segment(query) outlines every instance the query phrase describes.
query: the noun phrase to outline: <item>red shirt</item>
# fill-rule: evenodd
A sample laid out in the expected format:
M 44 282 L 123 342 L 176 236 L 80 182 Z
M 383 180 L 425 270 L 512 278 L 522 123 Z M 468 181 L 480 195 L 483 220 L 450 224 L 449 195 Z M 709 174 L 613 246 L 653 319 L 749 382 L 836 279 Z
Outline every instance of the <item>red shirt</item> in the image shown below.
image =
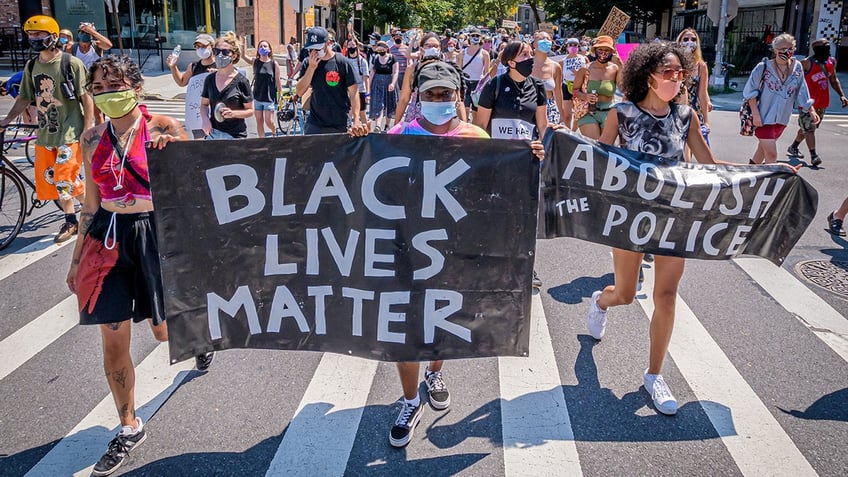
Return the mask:
M 805 74 L 805 79 L 811 96 L 814 100 L 814 109 L 826 109 L 829 105 L 830 94 L 829 89 L 829 77 L 834 74 L 834 63 L 832 58 L 828 58 L 825 64 L 825 69 L 823 69 L 820 63 L 810 59 L 810 68 Z

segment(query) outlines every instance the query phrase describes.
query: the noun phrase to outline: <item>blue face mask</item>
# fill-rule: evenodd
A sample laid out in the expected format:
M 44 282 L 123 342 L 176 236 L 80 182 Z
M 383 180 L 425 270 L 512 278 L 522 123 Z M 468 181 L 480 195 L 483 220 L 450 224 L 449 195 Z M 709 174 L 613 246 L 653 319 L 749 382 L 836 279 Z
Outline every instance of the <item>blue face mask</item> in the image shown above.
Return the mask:
M 442 125 L 448 122 L 457 115 L 456 105 L 455 102 L 432 102 L 420 101 L 421 114 L 429 123 L 436 125 Z
M 551 50 L 552 46 L 552 42 L 549 40 L 544 39 L 538 41 L 538 50 L 543 53 L 549 53 Z
M 261 56 L 265 56 L 269 55 L 270 51 L 268 48 L 264 47 L 260 47 L 259 49 L 258 47 L 258 54 Z

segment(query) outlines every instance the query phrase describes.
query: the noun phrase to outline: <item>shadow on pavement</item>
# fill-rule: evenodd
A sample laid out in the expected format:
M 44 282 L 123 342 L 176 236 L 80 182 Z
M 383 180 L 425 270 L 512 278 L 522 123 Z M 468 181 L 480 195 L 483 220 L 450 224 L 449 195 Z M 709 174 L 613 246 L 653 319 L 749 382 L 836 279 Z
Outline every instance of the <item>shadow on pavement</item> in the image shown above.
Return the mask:
M 797 418 L 812 420 L 822 420 L 841 421 L 848 422 L 848 388 L 845 388 L 823 396 L 817 400 L 804 411 L 779 409 L 785 413 Z
M 585 276 L 574 279 L 572 282 L 559 285 L 548 289 L 548 292 L 552 298 L 560 302 L 568 304 L 578 304 L 591 297 L 592 293 L 597 290 L 601 290 L 607 286 L 614 284 L 614 276 L 612 272 L 599 277 L 593 277 Z

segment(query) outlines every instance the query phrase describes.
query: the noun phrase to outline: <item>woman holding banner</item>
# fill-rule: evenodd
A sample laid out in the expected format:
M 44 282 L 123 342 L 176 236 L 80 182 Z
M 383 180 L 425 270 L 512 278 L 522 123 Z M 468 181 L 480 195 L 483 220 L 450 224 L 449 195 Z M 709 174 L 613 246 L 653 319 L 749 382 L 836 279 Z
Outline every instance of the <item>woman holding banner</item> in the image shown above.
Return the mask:
M 700 122 L 689 105 L 676 104 L 675 99 L 694 67 L 691 57 L 678 45 L 665 42 L 657 42 L 639 46 L 630 55 L 624 68 L 622 90 L 629 101 L 616 104 L 607 118 L 600 142 L 613 145 L 618 141 L 623 148 L 656 155 L 671 160 L 683 160 L 684 149 L 688 146 L 699 163 L 715 164 L 720 162 L 715 159 L 700 132 Z M 644 388 L 650 394 L 657 411 L 671 416 L 677 412 L 677 402 L 660 373 L 671 337 L 674 322 L 677 291 L 684 269 L 684 258 L 656 255 L 653 299 L 655 306 L 650 325 L 650 344 L 649 365 L 643 376 Z M 643 253 L 613 248 L 615 284 L 592 294 L 587 320 L 590 334 L 599 341 L 604 335 L 607 322 L 606 312 L 611 307 L 631 303 L 635 297 Z
M 169 142 L 187 139 L 185 132 L 176 119 L 161 115 L 151 115 L 139 101 L 143 81 L 140 69 L 129 57 L 107 56 L 95 62 L 90 69 L 88 86 L 97 105 L 110 120 L 84 132 L 81 138 L 87 189 L 80 220 L 80 237 L 75 246 L 67 279 L 70 290 L 77 295 L 80 305 L 80 324 L 98 325 L 102 336 L 104 368 L 122 427 L 94 468 L 92 475 L 99 476 L 109 475 L 122 465 L 129 453 L 146 439 L 143 421 L 135 415 L 134 389 L 135 377 L 130 348 L 131 326 L 128 322 L 149 321 L 154 335 L 159 341 L 167 341 L 162 283 L 159 268 L 159 257 L 147 165 L 146 144 L 161 149 Z M 212 352 L 196 358 L 198 370 L 206 370 L 213 359 Z

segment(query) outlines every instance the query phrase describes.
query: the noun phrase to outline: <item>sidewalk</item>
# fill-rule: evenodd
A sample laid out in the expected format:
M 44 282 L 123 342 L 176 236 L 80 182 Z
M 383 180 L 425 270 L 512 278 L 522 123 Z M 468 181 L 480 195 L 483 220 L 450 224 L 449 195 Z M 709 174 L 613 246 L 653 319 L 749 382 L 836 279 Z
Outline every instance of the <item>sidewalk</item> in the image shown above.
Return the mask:
M 742 91 L 748 78 L 746 75 L 745 77 L 731 77 L 730 83 L 737 83 L 736 92 L 732 93 L 716 95 L 711 95 L 710 99 L 716 110 L 725 111 L 738 111 L 742 103 Z M 842 108 L 838 95 L 830 88 L 830 104 L 826 111 L 827 115 L 848 115 L 848 108 Z M 837 72 L 837 76 L 843 88 L 843 90 L 848 96 L 848 72 Z

